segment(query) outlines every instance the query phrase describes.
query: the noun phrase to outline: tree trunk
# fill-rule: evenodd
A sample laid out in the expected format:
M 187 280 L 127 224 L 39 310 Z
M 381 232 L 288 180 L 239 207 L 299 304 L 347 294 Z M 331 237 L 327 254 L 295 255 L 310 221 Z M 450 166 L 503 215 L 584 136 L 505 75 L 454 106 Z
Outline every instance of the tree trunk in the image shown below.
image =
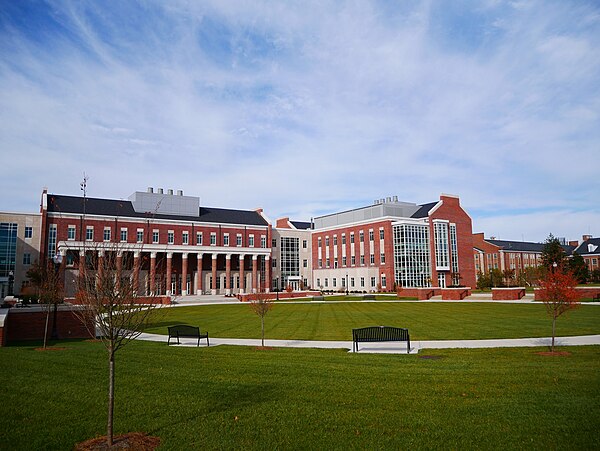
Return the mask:
M 113 445 L 113 422 L 114 400 L 114 365 L 115 363 L 113 350 L 111 345 L 109 349 L 109 381 L 108 404 L 108 409 L 107 432 L 107 442 L 109 447 Z
M 264 349 L 264 317 L 265 316 L 261 317 L 261 335 L 262 339 L 261 340 L 262 346 Z
M 49 319 L 50 311 L 50 306 L 48 303 L 46 307 L 47 308 L 46 313 L 46 317 L 45 326 L 43 344 L 43 348 L 46 349 L 47 345 L 47 336 Z
M 552 337 L 551 352 L 554 352 L 555 336 L 555 329 L 556 319 L 556 315 L 553 315 L 552 330 Z

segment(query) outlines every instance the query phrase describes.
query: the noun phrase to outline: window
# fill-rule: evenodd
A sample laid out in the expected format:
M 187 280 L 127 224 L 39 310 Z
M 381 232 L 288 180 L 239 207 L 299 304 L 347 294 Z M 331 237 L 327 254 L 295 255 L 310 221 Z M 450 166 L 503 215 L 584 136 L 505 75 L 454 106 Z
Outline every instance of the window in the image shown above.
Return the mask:
M 249 236 L 249 247 L 254 247 L 254 235 L 252 234 L 250 235 Z
M 364 233 L 363 231 L 359 231 L 359 242 L 364 242 Z
M 353 267 L 356 263 L 356 260 L 354 255 L 352 255 L 351 258 L 351 264 Z
M 346 244 L 346 235 L 344 234 L 342 234 L 342 237 L 341 244 L 344 245 Z
M 371 286 L 372 288 L 376 287 L 376 277 L 371 277 Z
M 202 245 L 203 243 L 203 237 L 202 232 L 197 232 L 196 237 L 196 245 Z
M 327 236 L 326 235 L 325 242 L 325 246 L 328 247 L 330 243 L 329 237 Z
M 242 245 L 242 236 L 241 234 L 237 234 L 236 239 L 236 243 L 237 247 L 241 247 Z
M 277 267 L 276 260 L 276 258 L 272 258 L 271 261 L 272 259 L 272 267 L 275 268 Z
M 338 268 L 338 259 L 336 258 L 334 258 L 334 268 Z
M 23 256 L 23 265 L 30 265 L 31 263 L 31 254 L 29 253 L 24 253 Z
M 381 284 L 382 288 L 385 288 L 386 286 L 386 276 L 382 274 L 381 277 Z
M 142 229 L 138 229 L 136 232 L 136 239 L 137 243 L 142 243 L 143 241 L 144 233 Z
M 210 244 L 211 246 L 215 246 L 216 244 L 216 234 L 215 232 L 211 232 L 210 239 Z
M 303 267 L 306 268 L 308 267 L 308 261 L 307 259 L 303 259 Z
M 332 280 L 332 286 L 335 287 L 337 286 L 337 280 L 338 279 L 334 278 Z
M 261 248 L 266 248 L 267 246 L 267 241 L 266 237 L 267 236 L 261 235 Z
M 168 231 L 167 240 L 167 244 L 174 244 L 174 231 Z
M 385 253 L 381 253 L 380 256 L 380 260 L 381 264 L 385 264 Z
M 307 240 L 303 240 L 302 245 L 303 249 L 307 249 Z
M 272 241 L 272 246 L 270 247 L 275 248 L 277 247 L 277 239 L 273 238 Z
M 330 259 L 328 258 L 326 258 L 326 267 L 329 268 L 330 266 Z
M 360 265 L 363 266 L 364 266 L 365 262 L 365 258 L 364 255 L 360 255 Z
M 111 240 L 111 229 L 109 228 L 104 228 L 103 233 L 103 241 L 105 241 L 106 242 Z
M 182 231 L 182 244 L 184 245 L 188 245 L 189 243 L 189 233 L 188 231 L 184 231 L 183 233 Z
M 364 277 L 361 277 L 360 280 L 360 286 L 363 287 L 365 286 L 365 281 Z
M 374 232 L 375 231 L 371 230 L 369 232 L 369 241 L 374 241 Z
M 25 226 L 25 233 L 24 237 L 27 239 L 32 238 L 33 232 L 33 227 L 29 226 Z
M 229 234 L 227 233 L 226 232 L 223 236 L 223 245 L 225 246 L 229 246 Z
M 321 285 L 321 283 L 320 278 L 317 278 L 317 286 L 320 287 Z
M 69 227 L 68 225 L 67 238 L 69 240 L 75 240 L 75 235 L 76 231 L 75 226 L 70 225 Z
M 370 254 L 370 264 L 373 265 L 375 264 L 375 256 L 374 254 Z
M 321 248 L 322 246 L 322 242 L 321 237 L 318 237 L 318 248 Z
M 355 282 L 354 277 L 351 277 L 350 280 L 350 286 L 353 287 L 355 286 Z
M 321 268 L 322 268 L 322 259 L 318 259 L 318 267 Z
M 380 235 L 380 240 L 384 240 L 384 229 L 380 229 L 379 231 Z
M 127 230 L 126 228 L 122 228 L 120 232 L 120 241 L 123 242 L 127 242 Z
M 159 243 L 159 231 L 157 230 L 153 230 L 152 241 L 155 244 Z
M 354 235 L 353 231 L 350 235 L 350 242 L 352 245 L 355 241 Z
M 86 229 L 86 240 L 89 241 L 93 241 L 94 237 L 94 230 L 93 226 L 87 226 Z
M 338 242 L 337 237 L 337 235 L 334 235 L 333 238 L 333 245 L 336 246 L 337 246 Z
M 325 278 L 324 282 L 325 282 L 324 286 L 327 287 L 328 287 L 328 278 Z
M 53 259 L 56 253 L 57 229 L 57 224 L 50 224 L 49 228 L 48 239 L 48 258 Z M 4 227 L 8 226 L 8 235 L 9 241 L 12 237 L 13 233 L 16 241 L 17 227 L 16 223 L 13 228 L 11 223 L 4 223 L 0 225 L 0 232 L 6 232 L 1 230 Z M 9 257 L 9 264 L 12 263 L 12 267 L 14 268 L 15 259 L 14 255 Z M 5 264 L 1 266 L 5 268 L 7 267 L 5 262 Z M 5 234 L 3 238 L 6 239 L 7 235 Z M 3 258 L 0 263 L 4 263 Z M 0 271 L 2 268 L 0 265 Z
M 342 258 L 342 266 L 344 266 L 344 268 L 347 264 L 347 258 L 348 257 L 344 256 Z

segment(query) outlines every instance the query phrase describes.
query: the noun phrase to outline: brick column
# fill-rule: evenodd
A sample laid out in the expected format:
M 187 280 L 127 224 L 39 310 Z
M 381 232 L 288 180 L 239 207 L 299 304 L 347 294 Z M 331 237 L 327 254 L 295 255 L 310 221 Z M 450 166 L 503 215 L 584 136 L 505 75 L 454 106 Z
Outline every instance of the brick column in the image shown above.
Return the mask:
M 213 253 L 212 256 L 212 280 L 211 293 L 214 295 L 218 294 L 217 293 L 217 259 L 218 255 Z
M 134 252 L 133 275 L 133 293 L 136 297 L 137 296 L 139 289 L 139 282 L 140 260 L 140 254 L 139 250 Z
M 157 253 L 155 252 L 151 252 L 150 267 L 150 295 L 155 295 L 156 291 L 156 259 Z
M 231 274 L 231 254 L 226 254 L 226 275 L 225 288 L 225 292 L 227 296 L 231 295 L 231 285 L 230 280 Z
M 197 264 L 196 285 L 196 294 L 198 295 L 202 295 L 203 288 L 202 285 L 203 285 L 202 268 L 203 254 L 198 252 L 197 257 Z
M 182 289 L 181 294 L 182 296 L 186 296 L 188 294 L 187 289 L 187 282 L 188 260 L 188 253 L 183 253 L 182 256 Z
M 240 253 L 239 258 L 239 268 L 240 286 L 239 291 L 240 293 L 244 293 L 245 287 L 245 280 L 244 265 L 245 255 Z
M 257 278 L 258 270 L 258 262 L 257 255 L 253 255 L 252 258 L 252 291 L 253 293 L 257 293 L 259 291 L 257 282 L 258 282 Z
M 169 296 L 172 294 L 171 291 L 172 266 L 172 252 L 168 252 L 167 254 L 166 265 L 166 295 Z
M 266 255 L 265 258 L 265 292 L 269 292 L 270 291 L 271 283 L 271 272 L 270 255 Z

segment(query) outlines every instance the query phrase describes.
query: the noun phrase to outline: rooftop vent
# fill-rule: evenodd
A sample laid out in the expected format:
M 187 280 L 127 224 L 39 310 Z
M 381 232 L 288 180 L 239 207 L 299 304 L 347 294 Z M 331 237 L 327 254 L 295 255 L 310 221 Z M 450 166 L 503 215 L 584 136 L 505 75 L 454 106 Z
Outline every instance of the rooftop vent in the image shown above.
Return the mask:
M 178 196 L 182 196 L 184 195 L 183 190 L 178 190 L 177 193 Z
M 173 195 L 173 189 L 168 189 L 167 192 L 168 195 Z
M 158 188 L 158 194 L 162 194 L 164 193 L 163 188 Z
M 154 192 L 153 187 L 148 187 L 147 189 L 147 193 L 152 193 Z

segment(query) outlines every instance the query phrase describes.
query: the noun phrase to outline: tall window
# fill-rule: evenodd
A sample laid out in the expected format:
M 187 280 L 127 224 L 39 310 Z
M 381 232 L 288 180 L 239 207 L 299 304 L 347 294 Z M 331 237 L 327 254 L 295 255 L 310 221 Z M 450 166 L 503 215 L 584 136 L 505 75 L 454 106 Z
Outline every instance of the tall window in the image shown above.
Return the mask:
M 94 237 L 94 230 L 93 226 L 87 226 L 86 229 L 86 241 L 93 241 Z
M 307 249 L 307 240 L 303 240 L 302 245 L 303 249 Z
M 342 240 L 341 244 L 344 245 L 346 244 L 346 235 L 344 234 L 342 234 Z
M 385 253 L 381 252 L 383 253 L 380 253 L 380 260 L 381 264 L 385 264 Z
M 457 240 L 457 233 L 455 224 L 449 224 L 450 238 L 451 258 L 453 277 L 453 284 L 458 285 L 460 284 L 459 269 L 458 259 Z
M 405 287 L 426 287 L 430 286 L 431 271 L 430 260 L 429 237 L 429 227 L 425 224 L 400 224 L 394 226 L 393 231 L 394 257 L 395 281 Z
M 229 246 L 229 234 L 227 233 L 226 232 L 223 236 L 223 246 Z
M 76 230 L 75 226 L 71 225 L 69 227 L 68 225 L 67 235 L 67 239 L 70 240 L 75 240 L 75 236 Z
M 241 247 L 242 245 L 242 236 L 241 234 L 237 234 L 236 239 L 236 243 L 237 247 Z
M 333 238 L 333 245 L 336 246 L 337 246 L 338 242 L 337 237 L 337 235 L 334 235 Z
M 24 253 L 23 256 L 23 265 L 30 265 L 31 263 L 31 254 L 29 253 Z
M 153 244 L 158 244 L 159 242 L 159 231 L 157 230 L 153 230 L 152 240 Z
M 211 246 L 215 246 L 216 244 L 216 233 L 212 232 L 211 231 L 210 240 L 210 244 Z
M 299 238 L 291 237 L 280 237 L 281 251 L 280 257 L 281 273 L 282 282 L 287 282 L 288 278 L 300 276 L 300 267 L 299 248 L 300 242 Z
M 167 238 L 168 238 L 167 241 L 168 244 L 174 244 L 174 231 L 168 231 Z
M 384 229 L 380 229 L 379 231 L 380 235 L 380 240 L 383 240 L 384 238 Z
M 182 244 L 187 245 L 189 244 L 189 232 L 187 231 L 183 231 L 182 234 Z
M 53 259 L 56 253 L 57 230 L 57 225 L 55 224 L 51 224 L 49 228 L 48 241 L 48 258 Z M 15 232 L 16 234 L 16 229 Z
M 364 266 L 365 262 L 365 258 L 364 255 L 360 255 L 360 265 L 363 266 Z
M 136 232 L 136 242 L 138 243 L 142 243 L 144 238 L 144 233 L 143 229 L 138 229 Z
M 197 232 L 196 237 L 196 244 L 198 245 L 202 245 L 202 232 Z
M 360 242 L 364 242 L 364 233 L 363 231 L 359 231 L 359 240 Z
M 104 228 L 103 233 L 103 241 L 107 242 L 111 240 L 111 229 L 109 228 Z
M 121 229 L 120 234 L 120 241 L 123 242 L 127 242 L 127 229 L 125 228 L 126 229 Z
M 28 239 L 31 238 L 32 238 L 33 232 L 33 227 L 29 226 L 27 226 L 25 227 L 25 231 L 24 238 Z
M 352 233 L 354 232 L 350 233 L 350 242 L 351 244 L 355 243 L 354 233 Z
M 330 243 L 329 237 L 327 235 L 325 238 L 325 246 L 328 247 Z
M 444 222 L 434 222 L 434 238 L 435 246 L 436 268 L 438 270 L 449 270 L 449 259 L 448 236 L 448 224 Z
M 369 241 L 374 241 L 374 232 L 375 231 L 371 230 L 369 232 Z
M 11 271 L 14 273 L 16 265 L 17 234 L 18 228 L 17 223 L 2 222 L 0 225 L 0 277 L 7 278 Z M 49 245 L 49 257 L 51 248 L 52 250 L 51 258 L 54 256 L 55 244 L 51 246 L 50 241 L 53 225 L 50 226 Z M 54 240 L 56 240 L 56 226 L 54 226 Z
M 267 236 L 261 235 L 261 248 L 266 248 L 267 246 L 267 241 L 266 237 Z
M 249 236 L 249 247 L 254 247 L 254 235 L 252 234 L 250 235 Z

